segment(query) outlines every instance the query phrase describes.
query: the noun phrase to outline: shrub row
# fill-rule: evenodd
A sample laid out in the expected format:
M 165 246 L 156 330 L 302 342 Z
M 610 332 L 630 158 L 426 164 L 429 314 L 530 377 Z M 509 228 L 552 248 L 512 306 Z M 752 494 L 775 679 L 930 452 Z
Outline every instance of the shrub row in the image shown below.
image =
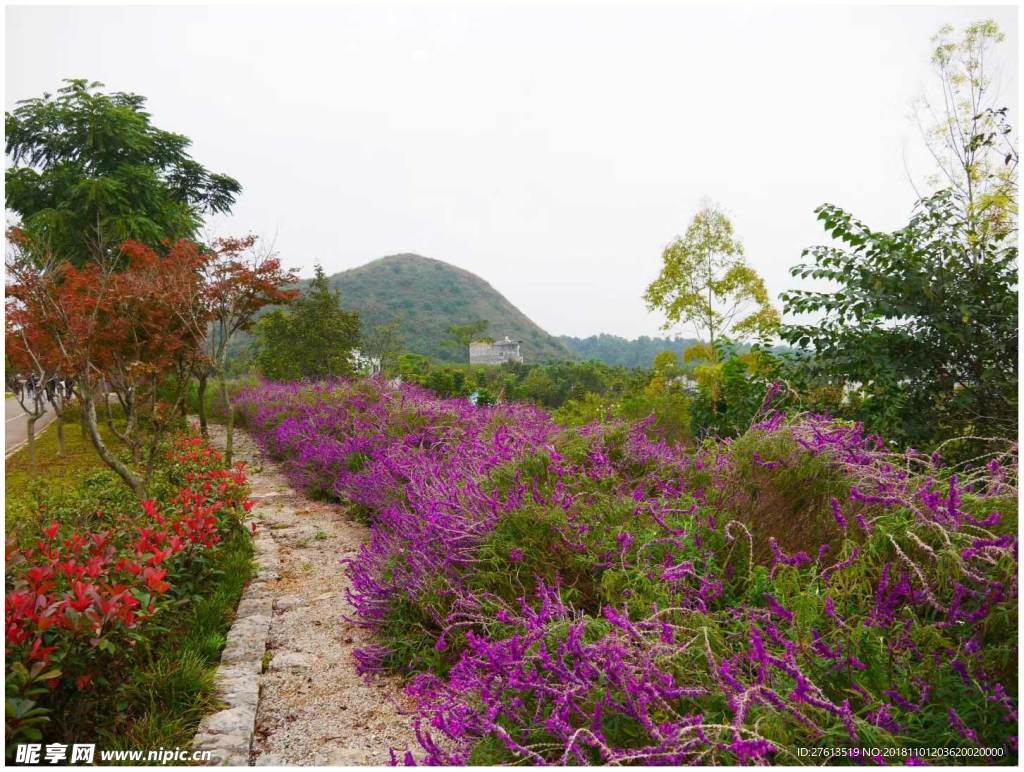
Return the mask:
M 436 764 L 547 763 L 721 764 L 821 762 L 798 754 L 799 747 L 892 749 L 871 762 L 917 762 L 917 748 L 989 749 L 985 762 L 1017 760 L 1017 610 L 1016 457 L 1006 452 L 969 474 L 911 450 L 895 455 L 857 426 L 806 414 L 789 418 L 766 408 L 741 438 L 686 448 L 653 439 L 649 422 L 591 424 L 575 430 L 560 430 L 537 408 L 513 404 L 475 408 L 464 402 L 441 400 L 416 387 L 366 381 L 260 386 L 240 395 L 240 409 L 267 451 L 282 461 L 294 484 L 345 503 L 372 523 L 372 538 L 347 566 L 359 621 L 378 632 L 378 644 L 356 653 L 361 670 L 409 673 L 420 751 L 396 752 L 395 762 Z M 969 755 L 938 759 L 978 761 Z
M 115 688 L 135 660 L 168 632 L 165 619 L 201 593 L 219 544 L 241 527 L 244 512 L 252 505 L 245 499 L 246 476 L 242 468 L 224 469 L 220 455 L 195 436 L 181 435 L 167 452 L 155 489 L 158 497 L 142 502 L 137 510 L 92 513 L 93 528 L 82 527 L 81 522 L 50 522 L 36 538 L 8 541 L 5 610 L 7 674 L 7 743 L 42 738 L 53 711 L 62 711 L 71 699 L 80 699 L 83 692 Z

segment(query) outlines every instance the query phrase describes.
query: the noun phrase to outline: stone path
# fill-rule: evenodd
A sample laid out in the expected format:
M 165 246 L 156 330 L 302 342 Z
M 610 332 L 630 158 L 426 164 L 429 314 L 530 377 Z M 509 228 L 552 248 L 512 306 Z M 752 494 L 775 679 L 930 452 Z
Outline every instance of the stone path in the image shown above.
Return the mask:
M 371 634 L 343 619 L 354 612 L 344 597 L 349 583 L 339 562 L 355 555 L 359 545 L 370 537 L 367 527 L 347 519 L 341 507 L 312 500 L 292 490 L 274 462 L 262 458 L 254 442 L 243 430 L 235 433 L 236 460 L 246 461 L 255 505 L 251 514 L 256 524 L 260 571 L 241 602 L 218 672 L 219 687 L 227 708 L 206 718 L 201 726 L 193 747 L 214 750 L 215 763 L 269 765 L 388 765 L 390 748 L 417 748 L 409 714 L 410 706 L 398 678 L 378 678 L 369 684 L 356 674 L 351 654 L 354 648 L 372 643 Z M 223 444 L 223 427 L 210 426 L 211 441 Z M 246 686 L 245 674 L 255 671 L 256 692 Z M 252 729 L 247 759 L 243 740 L 246 726 Z

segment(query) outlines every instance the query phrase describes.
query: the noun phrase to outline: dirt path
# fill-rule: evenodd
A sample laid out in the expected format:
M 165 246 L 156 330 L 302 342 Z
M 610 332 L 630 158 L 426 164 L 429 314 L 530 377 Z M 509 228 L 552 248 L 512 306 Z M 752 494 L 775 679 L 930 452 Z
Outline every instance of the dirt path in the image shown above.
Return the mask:
M 236 460 L 245 461 L 249 472 L 258 526 L 271 531 L 280 561 L 279 577 L 269 582 L 274 601 L 264 672 L 260 675 L 258 705 L 250 761 L 256 765 L 388 765 L 390 748 L 411 749 L 417 746 L 408 713 L 410 705 L 397 678 L 377 679 L 368 684 L 356 674 L 351 654 L 354 648 L 372 643 L 371 634 L 343 619 L 354 612 L 344 597 L 349 583 L 339 562 L 355 555 L 359 545 L 369 538 L 369 528 L 348 519 L 341 507 L 312 500 L 292 490 L 275 463 L 262 457 L 252 439 L 240 430 L 235 437 Z M 223 445 L 223 428 L 210 426 L 211 441 Z

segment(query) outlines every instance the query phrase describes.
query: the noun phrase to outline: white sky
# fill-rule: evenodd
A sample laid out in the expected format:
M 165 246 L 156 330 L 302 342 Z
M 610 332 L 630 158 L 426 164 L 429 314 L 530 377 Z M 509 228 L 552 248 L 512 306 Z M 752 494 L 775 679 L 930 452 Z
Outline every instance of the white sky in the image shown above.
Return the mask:
M 285 264 L 309 275 L 318 259 L 330 274 L 388 254 L 414 251 L 477 272 L 551 334 L 659 334 L 660 317 L 646 311 L 640 295 L 659 271 L 661 248 L 683 231 L 705 194 L 724 206 L 773 295 L 797 284 L 787 273 L 805 247 L 824 240 L 812 210 L 825 201 L 843 206 L 875 228 L 903 225 L 915 198 L 904 168 L 904 157 L 920 177 L 928 171 L 908 105 L 929 83 L 929 38 L 941 26 L 994 17 L 1005 30 L 1003 93 L 1017 115 L 1017 10 L 1011 7 L 667 6 L 576 6 L 458 7 L 7 7 L 5 108 L 58 87 L 64 77 L 85 77 L 146 96 L 156 125 L 192 137 L 194 157 L 209 168 L 235 176 L 245 188 L 232 216 L 210 223 L 216 234 L 253 232 L 275 240 Z

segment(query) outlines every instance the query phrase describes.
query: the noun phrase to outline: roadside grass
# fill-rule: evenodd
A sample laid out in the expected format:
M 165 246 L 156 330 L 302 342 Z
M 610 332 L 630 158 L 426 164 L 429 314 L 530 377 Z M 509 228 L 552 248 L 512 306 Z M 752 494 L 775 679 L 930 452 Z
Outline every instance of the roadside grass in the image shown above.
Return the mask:
M 188 746 L 202 717 L 217 708 L 214 682 L 217 664 L 243 590 L 253 573 L 253 548 L 250 534 L 239 524 L 213 552 L 194 586 L 202 590 L 181 599 L 149 641 L 140 641 L 137 659 L 116 688 L 83 690 L 59 715 L 53 715 L 47 734 L 66 742 L 95 742 L 103 750 L 147 750 Z M 48 427 L 36 440 L 38 473 L 32 470 L 26 445 L 6 459 L 5 538 L 35 537 L 41 527 L 53 520 L 79 528 L 95 527 L 105 512 L 126 511 L 138 506 L 122 481 L 101 462 L 80 424 L 77 412 L 71 411 L 65 424 L 65 456 L 59 457 L 56 427 Z M 103 422 L 99 430 L 112 449 L 122 450 L 120 442 Z
M 76 410 L 70 410 L 64 425 L 65 445 L 65 456 L 59 457 L 56 421 L 35 438 L 38 472 L 32 472 L 27 443 L 5 460 L 5 535 L 9 536 L 16 530 L 37 530 L 47 512 L 53 514 L 55 499 L 68 496 L 81 489 L 86 480 L 97 473 L 106 473 L 116 482 L 113 475 L 102 462 L 85 433 Z M 104 440 L 114 449 L 119 449 L 120 443 L 103 421 L 99 427 Z

